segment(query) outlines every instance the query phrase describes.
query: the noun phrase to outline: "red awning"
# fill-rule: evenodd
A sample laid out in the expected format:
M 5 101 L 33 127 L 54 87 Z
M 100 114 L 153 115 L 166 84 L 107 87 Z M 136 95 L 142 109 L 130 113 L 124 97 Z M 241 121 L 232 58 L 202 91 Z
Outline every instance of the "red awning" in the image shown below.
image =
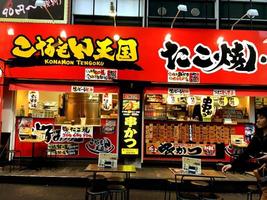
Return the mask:
M 191 95 L 211 95 L 213 94 L 213 90 L 212 89 L 194 88 L 184 88 L 189 90 Z M 168 89 L 170 88 L 166 87 L 153 87 L 149 88 L 146 88 L 145 90 L 145 94 L 168 94 Z
M 64 85 L 46 84 L 37 84 L 19 83 L 13 83 L 9 85 L 9 90 L 28 90 L 41 91 L 60 92 L 71 92 L 72 85 Z M 116 86 L 89 86 L 94 88 L 94 92 L 97 93 L 117 93 L 119 92 L 119 88 Z
M 255 96 L 267 97 L 267 90 L 259 89 L 230 89 L 228 90 L 234 91 L 235 91 L 235 96 L 248 96 L 257 97 Z M 190 92 L 191 95 L 208 95 L 212 96 L 214 92 L 214 89 L 206 88 L 187 88 Z M 146 88 L 145 90 L 145 94 L 168 94 L 168 87 L 153 87 L 149 88 Z M 227 89 L 215 89 L 218 90 L 227 90 Z

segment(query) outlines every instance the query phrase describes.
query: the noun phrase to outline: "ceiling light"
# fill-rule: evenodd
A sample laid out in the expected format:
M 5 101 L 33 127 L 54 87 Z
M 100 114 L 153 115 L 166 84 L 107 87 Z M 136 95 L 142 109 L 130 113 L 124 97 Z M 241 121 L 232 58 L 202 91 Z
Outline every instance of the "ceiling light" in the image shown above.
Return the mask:
M 63 38 L 67 38 L 67 34 L 65 30 L 62 30 L 60 33 L 60 37 Z
M 181 11 L 183 12 L 187 12 L 187 6 L 182 4 L 179 4 L 177 7 L 177 12 L 171 24 L 171 28 L 173 28 L 174 23 L 176 19 Z
M 118 41 L 120 38 L 121 37 L 117 34 L 116 33 L 113 37 L 115 41 Z
M 171 39 L 171 34 L 169 33 L 167 33 L 165 37 L 165 41 L 170 41 Z
M 220 36 L 219 38 L 218 36 L 217 43 L 219 45 L 224 41 L 224 37 Z
M 9 36 L 13 36 L 14 34 L 14 29 L 13 28 L 9 28 L 7 31 L 7 33 Z
M 231 30 L 233 30 L 235 25 L 240 21 L 247 16 L 251 18 L 253 18 L 257 16 L 259 16 L 258 10 L 256 9 L 250 9 L 245 13 L 247 14 L 245 14 L 240 18 L 232 25 Z

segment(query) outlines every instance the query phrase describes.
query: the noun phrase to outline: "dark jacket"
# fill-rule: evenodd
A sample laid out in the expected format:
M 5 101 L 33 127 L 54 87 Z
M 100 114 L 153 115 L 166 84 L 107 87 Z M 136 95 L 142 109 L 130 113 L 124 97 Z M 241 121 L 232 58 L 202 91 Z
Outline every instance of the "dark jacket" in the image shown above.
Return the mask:
M 258 167 L 264 163 L 257 163 L 257 165 L 247 164 L 249 163 L 248 161 L 252 158 L 257 158 L 262 156 L 261 152 L 266 152 L 267 154 L 267 136 L 263 136 L 263 134 L 262 130 L 256 130 L 256 133 L 252 139 L 248 146 L 232 163 L 232 170 L 236 171 L 240 171 L 251 170 L 251 168 L 255 168 L 254 169 Z

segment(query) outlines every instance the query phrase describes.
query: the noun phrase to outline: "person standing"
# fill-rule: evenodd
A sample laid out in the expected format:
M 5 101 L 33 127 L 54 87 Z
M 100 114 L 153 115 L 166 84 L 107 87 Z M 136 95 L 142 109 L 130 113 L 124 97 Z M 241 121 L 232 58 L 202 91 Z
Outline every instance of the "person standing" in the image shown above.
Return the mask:
M 229 170 L 238 171 L 239 171 L 245 168 L 246 164 L 246 163 L 249 159 L 254 158 L 260 163 L 262 164 L 267 163 L 267 107 L 263 107 L 257 112 L 256 129 L 257 127 L 255 134 L 246 149 L 235 159 L 233 161 L 231 164 L 224 165 L 222 168 L 222 172 L 225 172 Z M 259 182 L 262 192 L 261 200 L 267 200 L 267 181 L 265 182 Z

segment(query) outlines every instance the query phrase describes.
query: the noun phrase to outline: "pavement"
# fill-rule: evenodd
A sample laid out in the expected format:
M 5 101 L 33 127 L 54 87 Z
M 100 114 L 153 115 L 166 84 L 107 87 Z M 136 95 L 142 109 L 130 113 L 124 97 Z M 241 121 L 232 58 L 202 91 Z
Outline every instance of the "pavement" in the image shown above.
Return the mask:
M 57 200 L 61 199 L 68 200 L 85 200 L 85 188 L 78 186 L 66 186 L 44 185 L 20 184 L 0 183 L 0 200 L 19 200 L 23 199 L 28 200 Z M 164 200 L 164 191 L 160 190 L 151 190 L 131 189 L 130 194 L 130 200 Z M 246 193 L 218 193 L 225 200 L 242 200 L 246 199 Z M 172 193 L 171 200 L 175 200 L 175 195 L 176 194 Z M 254 200 L 256 200 L 258 196 L 254 196 Z
M 5 184 L 27 184 L 44 185 L 65 186 L 84 187 L 88 179 L 86 178 L 93 173 L 83 171 L 91 161 L 76 161 L 72 162 L 66 161 L 61 163 L 55 163 L 47 166 L 43 165 L 32 168 L 32 166 L 16 166 L 12 167 L 6 166 L 0 170 L 0 183 Z M 167 166 L 143 166 L 137 169 L 137 173 L 131 174 L 130 187 L 137 190 L 149 190 L 160 191 L 164 189 L 168 179 L 174 179 L 173 175 Z M 247 173 L 242 174 L 236 173 L 226 173 L 226 178 L 216 178 L 213 188 L 214 192 L 225 193 L 246 193 L 248 185 L 257 183 L 255 177 Z M 183 184 L 181 188 L 185 191 L 192 191 L 192 186 L 190 185 Z M 104 173 L 103 175 L 107 177 L 114 176 L 114 173 Z M 124 176 L 121 174 L 116 174 L 116 176 Z M 198 180 L 203 180 L 203 178 L 198 178 Z M 175 186 L 170 188 L 174 190 Z

